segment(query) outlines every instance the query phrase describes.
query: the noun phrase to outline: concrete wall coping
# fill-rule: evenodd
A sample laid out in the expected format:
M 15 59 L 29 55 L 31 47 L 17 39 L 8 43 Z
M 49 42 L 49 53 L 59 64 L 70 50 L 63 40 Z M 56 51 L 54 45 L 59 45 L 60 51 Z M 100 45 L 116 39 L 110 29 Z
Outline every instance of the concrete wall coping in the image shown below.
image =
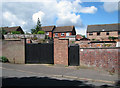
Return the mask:
M 120 47 L 107 47 L 99 48 L 95 48 L 89 47 L 91 48 L 78 48 L 81 49 L 120 49 Z

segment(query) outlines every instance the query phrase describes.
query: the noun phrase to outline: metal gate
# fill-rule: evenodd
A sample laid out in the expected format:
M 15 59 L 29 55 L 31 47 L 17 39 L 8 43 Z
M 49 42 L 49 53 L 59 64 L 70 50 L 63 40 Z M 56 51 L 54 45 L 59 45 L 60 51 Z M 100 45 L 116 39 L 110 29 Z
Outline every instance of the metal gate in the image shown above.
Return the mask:
M 68 65 L 73 66 L 79 66 L 79 45 L 71 45 L 70 47 L 69 45 L 68 52 L 69 52 L 68 55 Z
M 34 63 L 49 64 L 53 64 L 54 62 L 54 50 L 53 52 L 54 48 L 53 50 L 54 46 L 53 48 L 53 43 L 45 43 L 41 44 L 26 44 L 26 49 L 25 47 L 26 51 L 25 49 L 26 55 L 25 53 L 26 57 L 25 55 L 26 59 L 25 57 L 25 63 Z

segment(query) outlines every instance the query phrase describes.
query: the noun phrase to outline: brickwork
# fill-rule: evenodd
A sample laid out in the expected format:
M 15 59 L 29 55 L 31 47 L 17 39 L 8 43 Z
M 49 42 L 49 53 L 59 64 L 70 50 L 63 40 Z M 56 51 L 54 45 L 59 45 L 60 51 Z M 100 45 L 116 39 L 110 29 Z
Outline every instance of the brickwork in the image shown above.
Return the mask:
M 111 49 L 113 48 L 104 49 L 100 48 L 102 49 L 80 49 L 80 64 L 83 65 L 92 66 L 96 67 L 103 68 L 109 71 L 118 72 L 118 69 L 120 69 L 118 64 L 119 58 L 119 54 L 117 53 L 120 53 L 119 48 Z
M 25 40 L 23 39 L 19 40 L 3 40 L 2 43 L 2 56 L 3 56 L 7 57 L 10 63 L 14 63 L 23 64 L 25 63 Z
M 57 38 L 54 38 L 54 64 L 68 65 L 68 42 L 70 41 L 66 40 L 61 40 Z
M 87 38 L 92 39 L 96 39 L 100 40 L 109 41 L 108 37 L 110 36 L 117 37 L 118 37 L 118 31 L 112 31 L 114 32 L 109 32 L 109 35 L 106 35 L 107 32 L 100 32 L 100 35 L 97 35 L 97 32 L 93 32 L 93 35 L 89 35 L 89 33 L 87 33 Z
M 120 49 L 118 49 L 118 69 L 119 67 L 118 72 L 118 79 L 120 79 Z
M 61 33 L 58 33 L 58 36 L 55 36 L 55 33 L 53 33 L 53 37 L 65 38 L 66 38 L 66 33 L 64 33 L 64 36 L 61 36 Z M 70 36 L 73 34 L 71 32 L 67 32 L 69 33 L 69 37 Z
M 52 34 L 54 33 L 50 32 L 49 33 L 48 37 L 52 38 L 53 35 Z

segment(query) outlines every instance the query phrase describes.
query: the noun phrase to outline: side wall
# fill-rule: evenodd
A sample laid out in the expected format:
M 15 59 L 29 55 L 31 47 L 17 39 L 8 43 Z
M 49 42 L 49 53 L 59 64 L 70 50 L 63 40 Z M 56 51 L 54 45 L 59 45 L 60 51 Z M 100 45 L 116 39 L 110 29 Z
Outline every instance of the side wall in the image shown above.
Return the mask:
M 70 41 L 66 40 L 61 40 L 57 38 L 54 38 L 54 64 L 57 64 L 68 65 L 68 42 Z
M 57 37 L 62 38 L 66 38 L 66 33 L 64 31 L 64 36 L 61 36 L 61 32 L 60 34 L 59 32 Z M 69 37 L 70 36 L 73 34 L 71 32 L 66 32 L 69 33 Z M 53 37 L 55 37 L 55 33 L 53 33 Z
M 2 56 L 3 56 L 7 57 L 10 63 L 14 63 L 23 64 L 25 63 L 25 39 L 20 39 L 22 40 L 3 40 L 2 43 Z
M 87 34 L 87 38 L 92 39 L 97 39 L 102 40 L 102 39 L 106 41 L 110 39 L 108 39 L 109 36 L 118 37 L 118 32 L 117 31 L 116 31 L 109 32 L 109 35 L 106 35 L 107 32 L 100 32 L 100 35 L 97 35 L 97 32 L 93 32 L 93 35 L 90 36 L 88 32 Z
M 100 48 L 102 49 L 95 48 L 97 49 L 92 49 L 88 48 L 90 49 L 80 49 L 80 64 L 83 65 L 92 66 L 106 69 L 106 70 L 118 72 L 119 64 L 118 66 L 119 56 L 119 52 L 120 54 L 119 48 L 110 48 L 104 49 Z

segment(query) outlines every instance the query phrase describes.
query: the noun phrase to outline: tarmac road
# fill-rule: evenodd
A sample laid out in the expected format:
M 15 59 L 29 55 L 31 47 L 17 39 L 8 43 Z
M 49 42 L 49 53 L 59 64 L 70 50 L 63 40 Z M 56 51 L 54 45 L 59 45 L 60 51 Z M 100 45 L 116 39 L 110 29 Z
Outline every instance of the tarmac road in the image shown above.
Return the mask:
M 0 68 L 1 71 L 2 69 L 3 85 L 12 86 L 19 86 L 20 84 L 26 86 L 45 86 L 47 83 L 47 86 L 89 86 L 89 88 L 91 87 L 91 88 L 95 86 L 110 85 L 110 86 L 115 84 L 114 83 L 117 79 L 118 81 L 118 76 L 116 75 L 110 75 L 106 72 L 99 71 L 91 69 L 77 69 L 69 67 L 60 66 L 56 66 L 32 64 L 14 64 L 4 63 Z M 16 82 L 18 83 L 14 83 L 14 81 Z M 39 81 L 40 83 L 37 82 Z M 27 82 L 29 83 L 26 83 Z

